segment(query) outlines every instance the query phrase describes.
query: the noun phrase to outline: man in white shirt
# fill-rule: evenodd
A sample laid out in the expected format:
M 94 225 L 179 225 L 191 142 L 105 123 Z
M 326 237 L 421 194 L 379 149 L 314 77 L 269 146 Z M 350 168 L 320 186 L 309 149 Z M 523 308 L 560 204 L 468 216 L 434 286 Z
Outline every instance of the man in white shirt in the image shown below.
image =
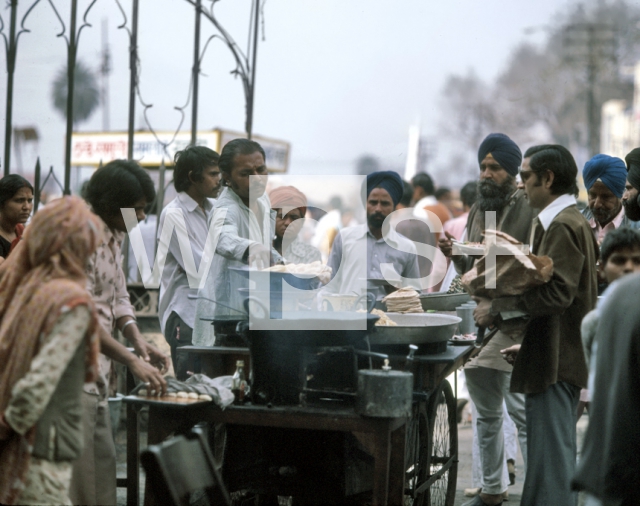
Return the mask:
M 169 245 L 163 243 L 162 231 L 168 215 L 175 216 L 177 229 L 182 222 L 186 228 L 181 235 L 188 237 L 195 268 L 199 269 L 208 234 L 208 215 L 214 204 L 220 188 L 219 154 L 204 146 L 192 146 L 175 154 L 174 185 L 179 195 L 162 210 L 158 231 L 158 255 L 166 254 L 166 260 L 161 279 L 158 313 L 162 330 L 171 348 L 171 356 L 176 375 L 180 380 L 186 376 L 186 364 L 178 360 L 177 347 L 191 345 L 193 330 L 195 323 L 196 299 L 188 298 L 197 296 L 198 286 L 190 286 L 176 231 L 172 233 Z M 180 212 L 184 221 L 180 221 Z
M 332 283 L 325 288 L 326 293 L 359 294 L 364 285 L 363 279 L 383 279 L 382 264 L 392 264 L 396 276 L 415 280 L 404 282 L 419 289 L 420 278 L 415 245 L 409 240 L 391 228 L 384 238 L 382 226 L 387 216 L 394 211 L 403 193 L 404 186 L 399 175 L 391 171 L 374 172 L 367 176 L 367 199 L 366 204 L 367 224 L 342 229 L 334 241 L 327 265 L 331 267 L 333 275 Z M 379 286 L 371 290 L 379 297 L 385 295 L 384 287 Z M 366 252 L 366 259 L 361 257 L 360 252 Z
M 259 269 L 281 261 L 281 257 L 272 245 L 275 223 L 275 214 L 265 191 L 268 180 L 264 149 L 256 142 L 240 138 L 228 142 L 222 150 L 219 163 L 224 187 L 209 218 L 212 234 L 220 233 L 205 286 L 198 292 L 196 318 L 244 314 L 243 302 L 246 296 L 239 293 L 238 288 L 248 288 L 248 281 L 231 272 L 233 268 L 248 266 Z M 215 340 L 211 324 L 197 320 L 193 344 L 212 346 Z

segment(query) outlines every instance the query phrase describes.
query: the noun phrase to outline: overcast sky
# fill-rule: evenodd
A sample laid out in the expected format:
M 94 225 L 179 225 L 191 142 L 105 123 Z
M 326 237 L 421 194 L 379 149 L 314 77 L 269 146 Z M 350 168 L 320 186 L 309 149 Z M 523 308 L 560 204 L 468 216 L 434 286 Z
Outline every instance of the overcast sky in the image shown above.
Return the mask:
M 447 76 L 474 70 L 483 80 L 492 81 L 503 69 L 513 48 L 525 39 L 536 44 L 544 40 L 544 30 L 571 1 L 565 0 L 512 1 L 496 0 L 451 0 L 444 2 L 429 0 L 267 0 L 264 6 L 264 41 L 259 41 L 257 66 L 254 133 L 289 141 L 292 147 L 290 172 L 304 174 L 351 173 L 358 155 L 373 154 L 389 167 L 405 167 L 408 126 L 420 119 L 424 135 L 437 139 L 439 161 L 448 155 L 446 144 L 438 138 L 441 93 Z M 193 48 L 193 8 L 183 0 L 141 0 L 140 23 L 141 89 L 144 101 L 154 104 L 149 116 L 155 130 L 175 130 L 181 117 L 174 109 L 187 99 Z M 37 126 L 41 138 L 38 147 L 25 149 L 24 162 L 30 167 L 38 153 L 45 165 L 62 169 L 64 157 L 64 120 L 51 106 L 51 82 L 67 59 L 64 40 L 55 37 L 61 27 L 48 3 L 41 0 L 25 24 L 31 31 L 20 38 L 15 86 L 13 126 Z M 128 40 L 125 32 L 116 28 L 123 21 L 114 0 L 98 0 L 87 19 L 94 25 L 81 33 L 79 58 L 98 68 L 102 19 L 107 18 L 113 70 L 110 79 L 110 125 L 113 130 L 126 130 L 128 106 Z M 221 128 L 244 130 L 244 101 L 240 82 L 228 73 L 235 67 L 229 52 L 219 41 L 214 41 L 205 55 L 200 83 L 199 129 Z M 250 0 L 221 0 L 216 8 L 218 19 L 245 49 Z M 101 131 L 102 114 L 99 110 L 79 130 Z M 65 22 L 69 18 L 70 0 L 53 0 Z M 0 84 L 0 110 L 5 119 L 5 73 Z M 208 21 L 203 20 L 203 41 L 214 32 Z M 136 127 L 145 127 L 139 102 Z M 3 2 L 2 19 L 8 24 L 8 2 Z M 34 0 L 21 1 L 21 16 Z M 120 0 L 129 16 L 131 0 Z M 188 113 L 182 129 L 190 129 L 190 118 Z M 529 27 L 540 28 L 531 35 L 524 31 Z M 80 0 L 82 10 L 90 1 Z M 4 51 L 0 58 L 5 69 Z M 437 172 L 438 158 L 432 168 Z

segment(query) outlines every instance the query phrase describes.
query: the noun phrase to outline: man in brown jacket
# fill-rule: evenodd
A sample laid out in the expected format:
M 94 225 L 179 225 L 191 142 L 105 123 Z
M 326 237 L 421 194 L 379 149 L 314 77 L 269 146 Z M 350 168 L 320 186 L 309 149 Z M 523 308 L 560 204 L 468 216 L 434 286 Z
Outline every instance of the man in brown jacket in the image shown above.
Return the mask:
M 525 393 L 528 453 L 527 473 L 521 504 L 525 506 L 567 506 L 576 503 L 576 495 L 570 491 L 570 483 L 575 470 L 576 450 L 576 412 L 580 390 L 587 384 L 587 368 L 580 338 L 580 326 L 583 316 L 594 307 L 597 297 L 597 279 L 596 275 L 597 245 L 588 223 L 577 209 L 575 200 L 577 167 L 572 155 L 563 146 L 544 145 L 531 148 L 525 153 L 521 174 L 523 188 L 531 206 L 542 210 L 533 223 L 531 251 L 538 256 L 547 255 L 554 261 L 554 271 L 550 281 L 519 296 L 480 301 L 475 312 L 477 324 L 484 326 L 499 322 L 501 312 L 518 310 L 530 315 L 521 347 L 516 357 L 511 382 L 511 391 Z

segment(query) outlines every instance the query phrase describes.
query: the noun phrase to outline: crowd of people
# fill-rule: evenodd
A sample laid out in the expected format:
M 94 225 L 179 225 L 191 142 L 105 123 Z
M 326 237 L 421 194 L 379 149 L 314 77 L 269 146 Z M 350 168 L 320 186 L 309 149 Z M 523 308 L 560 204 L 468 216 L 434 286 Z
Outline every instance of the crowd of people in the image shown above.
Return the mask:
M 496 228 L 554 262 L 550 281 L 512 297 L 476 298 L 475 319 L 479 327 L 497 328 L 492 338 L 463 369 L 473 406 L 479 475 L 477 491 L 467 506 L 502 504 L 515 471 L 505 445 L 504 427 L 514 423 L 526 471 L 521 505 L 576 505 L 578 489 L 586 491 L 588 504 L 626 506 L 640 502 L 634 479 L 640 468 L 636 449 L 640 438 L 638 317 L 633 309 L 640 276 L 626 276 L 640 271 L 640 147 L 623 160 L 599 153 L 581 171 L 588 198 L 582 211 L 578 206 L 578 168 L 572 154 L 560 145 L 537 145 L 523 152 L 505 133 L 489 134 L 478 148 L 478 181 L 460 181 L 460 203 L 449 188 L 437 188 L 429 174 L 419 173 L 408 183 L 392 170 L 369 174 L 362 189 L 366 221 L 358 225 L 335 198 L 314 234 L 304 230 L 303 219 L 314 215 L 309 196 L 290 184 L 269 189 L 265 151 L 257 142 L 241 138 L 228 142 L 219 154 L 204 146 L 189 146 L 175 155 L 173 182 L 177 195 L 161 212 L 152 242 L 161 268 L 158 320 L 170 352 L 166 354 L 145 340 L 139 329 L 127 290 L 122 251 L 125 235 L 134 228 L 120 209 L 133 209 L 140 224 L 157 195 L 151 178 L 135 161 L 115 160 L 94 172 L 82 197 L 63 197 L 44 206 L 32 217 L 34 187 L 22 176 L 8 175 L 0 183 L 0 504 L 116 504 L 115 452 L 107 401 L 114 379 L 113 360 L 124 364 L 152 393 L 165 393 L 165 374 L 172 369 L 178 379 L 187 377 L 187 365 L 178 349 L 186 345 L 214 345 L 216 337 L 206 317 L 244 313 L 244 298 L 232 269 L 249 267 L 261 269 L 279 263 L 299 264 L 326 263 L 333 273 L 324 294 L 351 294 L 361 289 L 362 281 L 392 276 L 396 284 L 434 293 L 460 289 L 456 280 L 473 268 L 479 257 L 454 254 L 454 241 L 481 243 L 487 229 Z M 576 421 L 585 409 L 589 412 L 589 426 L 580 462 L 576 465 Z M 116 328 L 136 352 L 132 353 L 113 335 Z M 386 289 L 379 285 L 367 289 L 382 297 Z

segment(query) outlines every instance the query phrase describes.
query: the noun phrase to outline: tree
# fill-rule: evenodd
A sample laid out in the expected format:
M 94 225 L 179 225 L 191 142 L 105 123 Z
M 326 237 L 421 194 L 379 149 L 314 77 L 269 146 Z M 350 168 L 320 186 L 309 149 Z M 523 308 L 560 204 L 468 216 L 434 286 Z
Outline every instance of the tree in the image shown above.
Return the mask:
M 470 70 L 466 76 L 459 76 L 453 75 L 449 76 L 443 90 L 442 112 L 443 112 L 442 130 L 446 135 L 459 142 L 466 148 L 476 149 L 486 134 L 494 129 L 496 121 L 491 96 L 491 88 L 479 79 L 473 70 Z
M 484 84 L 471 70 L 467 76 L 450 76 L 442 93 L 444 132 L 456 142 L 461 143 L 467 148 L 475 150 L 484 136 L 492 131 L 504 132 L 521 144 L 551 141 L 568 146 L 587 146 L 587 101 L 588 83 L 584 55 L 572 55 L 565 38 L 567 25 L 588 22 L 606 25 L 612 29 L 616 40 L 616 58 L 606 57 L 604 48 L 598 62 L 597 79 L 593 90 L 598 122 L 602 104 L 607 100 L 615 98 L 631 99 L 633 90 L 631 80 L 622 73 L 622 67 L 634 64 L 640 57 L 640 35 L 637 29 L 640 24 L 640 8 L 625 1 L 606 2 L 591 0 L 585 7 L 578 5 L 554 15 L 555 23 L 549 30 L 546 45 L 539 47 L 524 43 L 516 47 L 504 70 L 494 84 Z
M 356 161 L 356 174 L 365 176 L 372 173 L 380 170 L 380 165 L 379 161 L 375 156 L 369 155 L 361 155 Z
M 75 67 L 74 80 L 73 113 L 73 122 L 74 126 L 89 119 L 100 103 L 100 93 L 96 76 L 89 66 L 78 60 Z M 67 110 L 68 80 L 67 66 L 65 66 L 58 73 L 53 82 L 52 89 L 52 96 L 54 108 L 61 113 L 66 118 Z

